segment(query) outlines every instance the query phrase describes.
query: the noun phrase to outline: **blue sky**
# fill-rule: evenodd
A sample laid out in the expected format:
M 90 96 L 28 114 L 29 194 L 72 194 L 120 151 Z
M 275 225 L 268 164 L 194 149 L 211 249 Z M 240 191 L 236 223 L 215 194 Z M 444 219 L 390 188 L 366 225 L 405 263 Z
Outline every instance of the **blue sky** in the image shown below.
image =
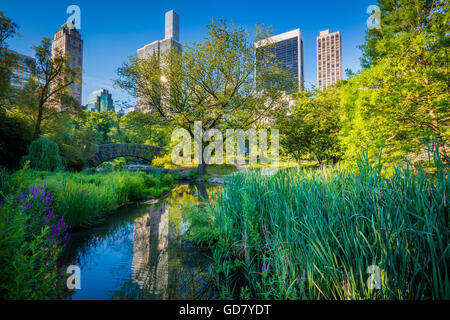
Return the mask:
M 133 101 L 125 92 L 111 85 L 116 76 L 116 69 L 131 55 L 136 54 L 137 49 L 151 42 L 164 38 L 164 12 L 174 9 L 180 16 L 180 35 L 182 44 L 200 40 L 206 36 L 205 26 L 215 18 L 222 18 L 253 31 L 257 22 L 273 26 L 275 35 L 300 27 L 305 39 L 305 80 L 307 86 L 316 85 L 316 38 L 321 30 L 341 31 L 343 44 L 343 70 L 349 68 L 355 71 L 359 70 L 361 51 L 356 46 L 363 44 L 366 30 L 366 22 L 369 16 L 365 11 L 369 5 L 376 4 L 376 0 L 323 0 L 319 1 L 307 0 L 239 0 L 222 1 L 214 0 L 191 1 L 181 0 L 165 1 L 145 0 L 112 1 L 96 0 L 42 0 L 38 1 L 22 0 L 0 0 L 0 10 L 6 11 L 8 16 L 19 25 L 20 36 L 9 41 L 9 48 L 34 57 L 32 46 L 39 44 L 43 36 L 53 38 L 53 34 L 64 24 L 69 16 L 66 12 L 68 6 L 75 4 L 81 8 L 81 35 L 84 41 L 83 90 L 83 104 L 87 103 L 88 96 L 92 91 L 102 88 L 110 89 L 114 100 Z

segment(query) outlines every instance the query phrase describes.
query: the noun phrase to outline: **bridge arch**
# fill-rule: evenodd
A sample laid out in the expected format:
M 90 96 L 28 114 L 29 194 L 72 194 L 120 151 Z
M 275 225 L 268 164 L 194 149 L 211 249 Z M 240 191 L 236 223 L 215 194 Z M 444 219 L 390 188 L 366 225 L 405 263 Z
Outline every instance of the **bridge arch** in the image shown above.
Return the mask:
M 116 158 L 127 156 L 138 158 L 150 161 L 155 157 L 158 157 L 162 155 L 162 149 L 157 147 L 147 145 L 133 144 L 108 144 L 104 145 L 97 145 L 95 154 L 89 159 L 87 163 L 89 167 L 96 167 L 104 162 L 109 161 Z

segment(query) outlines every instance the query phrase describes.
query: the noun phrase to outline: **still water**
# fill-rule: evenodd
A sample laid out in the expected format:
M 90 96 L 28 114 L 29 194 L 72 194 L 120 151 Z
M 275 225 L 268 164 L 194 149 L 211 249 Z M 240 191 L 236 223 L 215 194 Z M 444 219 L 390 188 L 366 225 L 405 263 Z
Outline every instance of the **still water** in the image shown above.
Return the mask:
M 81 268 L 81 289 L 75 291 L 71 298 L 75 300 L 144 299 L 212 299 L 216 297 L 209 274 L 210 262 L 208 252 L 182 241 L 181 237 L 188 227 L 183 220 L 182 205 L 197 205 L 214 191 L 214 187 L 195 185 L 177 185 L 168 196 L 151 205 L 140 204 L 129 206 L 118 211 L 98 227 L 72 234 L 70 242 L 63 256 L 62 267 L 74 264 Z

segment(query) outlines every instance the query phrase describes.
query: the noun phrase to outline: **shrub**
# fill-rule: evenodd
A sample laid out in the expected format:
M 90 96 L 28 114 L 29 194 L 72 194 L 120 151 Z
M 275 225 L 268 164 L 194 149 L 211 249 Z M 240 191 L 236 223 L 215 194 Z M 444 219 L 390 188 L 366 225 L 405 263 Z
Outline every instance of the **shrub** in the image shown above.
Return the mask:
M 9 116 L 5 110 L 0 107 L 0 163 L 6 166 L 10 169 L 15 169 L 20 162 L 20 160 L 27 152 L 27 147 L 31 141 L 32 131 L 25 121 L 20 119 Z
M 161 181 L 162 185 L 167 186 L 172 186 L 174 182 L 174 177 L 172 175 L 168 174 L 164 175 L 161 179 Z
M 63 159 L 60 155 L 59 148 L 57 144 L 46 137 L 41 138 L 36 140 L 31 143 L 28 148 L 28 154 L 23 158 L 23 162 L 29 161 L 32 168 L 37 170 L 48 171 L 60 170 L 64 169 Z
M 39 192 L 38 196 L 34 198 L 33 193 L 16 198 L 12 196 L 7 197 L 0 205 L 0 299 L 24 299 L 28 300 L 41 299 L 60 299 L 65 283 L 58 277 L 57 266 L 57 259 L 61 250 L 60 243 L 68 240 L 68 236 L 63 240 L 66 234 L 64 233 L 65 227 L 61 224 L 61 234 L 57 236 L 54 218 L 49 218 L 48 226 L 44 224 L 39 228 L 39 222 L 49 212 L 45 212 L 49 207 L 43 203 Z
M 152 161 L 152 165 L 156 167 L 162 168 L 166 168 L 168 169 L 177 167 L 172 161 L 171 154 L 169 153 L 161 157 L 155 157 Z

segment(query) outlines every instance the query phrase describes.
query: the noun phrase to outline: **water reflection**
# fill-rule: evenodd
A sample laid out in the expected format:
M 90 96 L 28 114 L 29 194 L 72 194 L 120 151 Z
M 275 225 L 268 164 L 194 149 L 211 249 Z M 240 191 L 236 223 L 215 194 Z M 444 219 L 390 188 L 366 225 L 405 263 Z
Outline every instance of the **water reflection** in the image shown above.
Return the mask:
M 181 241 L 180 237 L 186 229 L 181 208 L 187 204 L 197 204 L 210 196 L 214 191 L 213 187 L 193 185 L 180 185 L 173 189 L 170 195 L 155 205 L 127 207 L 110 218 L 103 226 L 75 234 L 66 250 L 63 265 L 76 264 L 81 267 L 82 287 L 73 294 L 72 299 L 210 299 L 215 297 L 208 274 L 210 263 L 206 252 Z

